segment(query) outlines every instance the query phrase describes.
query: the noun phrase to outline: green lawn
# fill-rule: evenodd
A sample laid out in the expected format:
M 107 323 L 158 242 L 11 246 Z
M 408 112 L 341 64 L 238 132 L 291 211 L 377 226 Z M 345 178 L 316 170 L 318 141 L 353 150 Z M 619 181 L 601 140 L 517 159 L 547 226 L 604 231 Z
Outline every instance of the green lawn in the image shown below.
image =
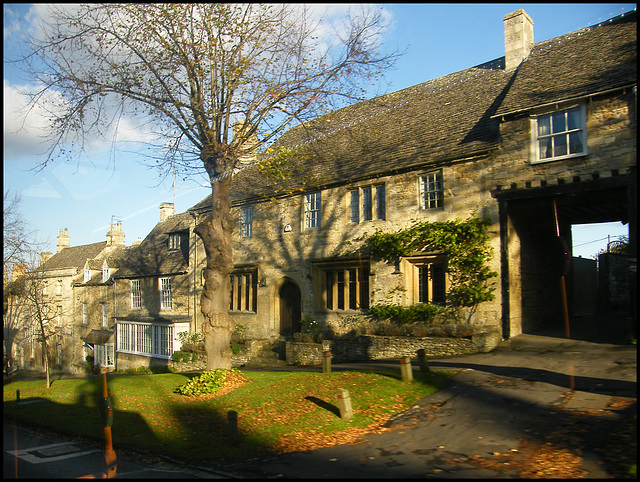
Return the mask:
M 175 389 L 190 379 L 188 374 L 123 375 L 108 376 L 109 394 L 113 400 L 114 416 L 112 431 L 114 449 L 121 447 L 137 448 L 191 463 L 204 463 L 253 457 L 266 453 L 302 450 L 351 441 L 372 430 L 376 430 L 393 414 L 407 409 L 418 400 L 447 384 L 452 372 L 415 373 L 415 380 L 410 384 L 401 382 L 399 370 L 370 372 L 336 371 L 326 374 L 314 372 L 241 372 L 249 382 L 226 394 L 191 398 L 175 393 Z M 97 401 L 102 395 L 102 377 L 87 379 L 63 379 L 54 381 L 50 389 L 46 389 L 43 381 L 15 381 L 4 385 L 4 418 L 10 420 L 17 416 L 18 422 L 44 427 L 61 433 L 76 434 L 101 440 L 104 432 Z M 337 393 L 339 389 L 349 390 L 354 414 L 350 421 L 342 420 L 339 415 Z M 228 411 L 237 411 L 239 437 L 235 442 L 228 437 Z M 20 390 L 21 401 L 41 398 L 41 402 L 16 405 L 16 390 Z

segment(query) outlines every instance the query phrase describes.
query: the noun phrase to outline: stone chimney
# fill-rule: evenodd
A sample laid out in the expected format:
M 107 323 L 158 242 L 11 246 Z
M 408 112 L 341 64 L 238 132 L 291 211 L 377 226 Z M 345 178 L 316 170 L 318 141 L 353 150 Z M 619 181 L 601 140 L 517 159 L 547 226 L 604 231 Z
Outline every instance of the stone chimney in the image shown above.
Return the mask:
M 125 246 L 125 236 L 121 228 L 121 223 L 117 222 L 119 223 L 111 224 L 111 228 L 107 235 L 107 247 L 118 246 Z
M 160 205 L 160 222 L 164 221 L 167 217 L 174 215 L 174 204 L 172 203 L 165 202 Z
M 523 9 L 504 15 L 505 58 L 505 70 L 510 71 L 515 69 L 520 65 L 522 61 L 528 57 L 534 44 L 533 21 Z
M 63 231 L 61 228 L 58 238 L 57 236 L 57 249 L 56 253 L 58 253 L 64 249 L 70 246 L 70 239 L 67 232 L 67 231 L 66 227 Z
M 50 252 L 41 252 L 40 255 L 40 266 L 42 266 L 54 255 Z

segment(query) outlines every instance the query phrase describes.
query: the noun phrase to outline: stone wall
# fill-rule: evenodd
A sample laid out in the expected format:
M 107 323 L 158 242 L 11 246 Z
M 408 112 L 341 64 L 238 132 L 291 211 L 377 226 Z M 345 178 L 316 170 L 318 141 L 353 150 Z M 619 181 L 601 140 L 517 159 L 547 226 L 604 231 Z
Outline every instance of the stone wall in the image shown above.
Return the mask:
M 492 351 L 501 340 L 500 335 L 493 331 L 474 335 L 467 338 L 441 337 L 399 337 L 368 335 L 363 335 L 353 339 L 331 340 L 326 340 L 321 343 L 291 342 L 286 342 L 286 359 L 288 364 L 300 364 L 305 365 L 322 363 L 322 358 L 325 351 L 329 351 L 334 362 L 351 362 L 400 358 L 406 356 L 415 357 L 419 349 L 424 349 L 426 358 L 436 358 Z

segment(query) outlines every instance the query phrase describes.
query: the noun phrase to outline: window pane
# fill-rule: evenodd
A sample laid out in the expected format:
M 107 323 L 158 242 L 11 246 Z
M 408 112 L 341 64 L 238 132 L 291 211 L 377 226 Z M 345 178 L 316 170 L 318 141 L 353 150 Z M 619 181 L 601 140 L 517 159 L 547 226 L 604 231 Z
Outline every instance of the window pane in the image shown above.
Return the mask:
M 551 131 L 550 127 L 551 117 L 548 115 L 544 116 L 538 117 L 537 121 L 538 129 L 538 136 L 542 136 L 549 135 Z
M 337 273 L 337 309 L 344 310 L 344 300 L 345 302 L 344 295 L 344 271 L 340 269 Z
M 377 219 L 382 220 L 386 220 L 386 215 L 385 192 L 385 185 L 376 186 L 376 215 Z
M 360 278 L 360 309 L 369 309 L 369 266 L 365 266 L 359 270 Z
M 446 294 L 445 285 L 445 274 L 444 267 L 440 266 L 431 266 L 432 290 L 432 297 L 431 301 L 435 303 L 444 303 Z
M 371 187 L 367 187 L 362 189 L 363 197 L 363 220 L 367 221 L 372 219 L 372 192 Z
M 326 271 L 326 308 L 332 311 L 333 307 L 333 293 L 334 275 L 334 271 Z
M 577 107 L 567 111 L 568 125 L 568 130 L 582 129 L 581 116 L 582 118 L 581 112 L 582 112 L 581 108 Z
M 566 135 L 561 135 L 553 138 L 554 142 L 554 157 L 562 156 L 567 154 L 567 140 Z
M 582 133 L 580 132 L 576 132 L 569 134 L 570 153 L 572 154 L 579 153 L 583 152 Z
M 356 269 L 348 269 L 348 292 L 349 304 L 348 309 L 357 309 L 357 286 Z
M 566 131 L 565 116 L 565 111 L 561 112 L 555 113 L 552 116 L 552 132 L 557 133 Z
M 353 190 L 350 193 L 351 197 L 350 201 L 351 217 L 350 216 L 351 222 L 359 223 L 359 190 Z
M 552 157 L 552 149 L 551 151 L 552 139 L 550 138 L 547 138 L 539 140 L 539 155 L 541 159 L 543 159 Z
M 428 267 L 418 267 L 418 301 L 421 303 L 426 303 L 429 301 L 428 294 L 429 293 L 428 286 Z

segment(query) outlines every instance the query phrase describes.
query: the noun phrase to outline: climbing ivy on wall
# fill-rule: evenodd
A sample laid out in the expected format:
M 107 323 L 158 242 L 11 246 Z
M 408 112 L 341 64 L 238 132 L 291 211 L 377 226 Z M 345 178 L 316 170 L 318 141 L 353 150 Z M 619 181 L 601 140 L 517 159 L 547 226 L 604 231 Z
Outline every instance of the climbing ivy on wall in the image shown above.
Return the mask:
M 365 250 L 369 252 L 372 258 L 380 261 L 397 262 L 402 257 L 411 256 L 418 252 L 442 252 L 447 254 L 448 260 L 447 268 L 450 281 L 450 289 L 448 295 L 448 301 L 452 307 L 474 307 L 483 302 L 493 300 L 495 287 L 491 284 L 491 279 L 498 276 L 497 272 L 491 270 L 488 264 L 494 251 L 489 244 L 488 221 L 473 216 L 465 220 L 458 219 L 442 222 L 415 222 L 406 229 L 393 233 L 385 233 L 379 230 L 365 240 Z

